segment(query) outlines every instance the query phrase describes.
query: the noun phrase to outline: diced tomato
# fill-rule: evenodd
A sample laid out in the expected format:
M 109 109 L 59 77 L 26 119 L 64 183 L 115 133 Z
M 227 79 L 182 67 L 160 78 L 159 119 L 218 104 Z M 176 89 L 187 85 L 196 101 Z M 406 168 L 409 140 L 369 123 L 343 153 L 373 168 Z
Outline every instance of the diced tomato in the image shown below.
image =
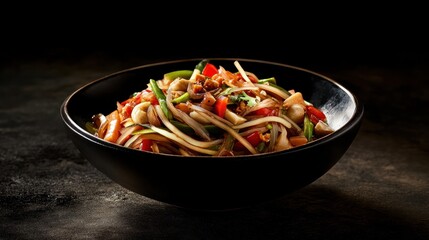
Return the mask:
M 215 103 L 214 106 L 214 112 L 219 116 L 223 118 L 225 115 L 225 111 L 226 113 L 227 106 L 229 99 L 228 97 L 222 95 L 217 98 Z
M 159 105 L 159 103 L 155 95 L 151 90 L 147 89 L 146 89 L 141 92 L 141 97 L 139 97 L 143 100 L 151 103 L 151 105 Z
M 153 141 L 150 139 L 143 139 L 140 145 L 140 149 L 143 151 L 152 151 L 151 145 L 152 147 Z
M 260 135 L 258 131 L 255 131 L 244 138 L 251 144 L 251 145 L 255 147 L 262 141 L 260 137 Z M 233 149 L 239 151 L 247 149 L 242 145 L 242 143 L 238 141 L 237 141 L 234 146 Z
M 125 119 L 130 117 L 134 106 L 133 105 L 135 104 L 127 103 L 122 109 L 123 118 Z
M 319 120 L 314 114 L 308 113 L 306 114 L 309 116 L 309 120 L 315 125 L 319 122 Z
M 270 116 L 277 116 L 278 114 L 278 110 L 274 109 L 266 108 L 262 108 L 260 109 L 259 109 L 255 111 L 254 112 L 255 115 Z
M 320 110 L 317 108 L 313 106 L 307 106 L 307 113 L 310 119 L 313 123 L 313 124 L 317 124 L 319 120 L 324 121 L 326 121 L 326 117 L 324 113 Z
M 142 93 L 140 92 L 136 94 L 135 95 L 135 96 L 128 98 L 130 99 L 124 100 L 125 101 L 121 102 L 121 105 L 124 105 L 128 103 L 132 103 L 137 104 L 141 102 L 141 97 Z
M 134 104 L 138 104 L 141 103 L 141 99 L 143 99 L 141 97 L 142 93 L 140 92 L 136 94 L 133 98 L 133 102 Z
M 214 74 L 218 73 L 218 70 L 215 65 L 211 64 L 212 63 L 207 63 L 205 67 L 202 72 L 202 74 L 208 77 L 212 77 Z

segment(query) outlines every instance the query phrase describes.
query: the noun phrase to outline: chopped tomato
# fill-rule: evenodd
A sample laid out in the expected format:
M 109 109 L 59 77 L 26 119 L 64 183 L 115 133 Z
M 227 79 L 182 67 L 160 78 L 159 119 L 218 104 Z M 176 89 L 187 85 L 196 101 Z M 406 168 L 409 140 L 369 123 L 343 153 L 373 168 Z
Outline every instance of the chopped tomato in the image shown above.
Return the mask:
M 222 95 L 217 98 L 215 103 L 214 106 L 214 112 L 219 116 L 223 118 L 225 115 L 225 111 L 226 113 L 227 106 L 229 99 L 228 97 Z
M 142 100 L 147 101 L 151 103 L 151 105 L 159 105 L 159 103 L 155 95 L 151 90 L 147 89 L 146 89 L 141 92 L 141 99 L 144 99 Z
M 255 147 L 262 141 L 260 137 L 260 135 L 258 131 L 255 131 L 244 138 L 254 147 Z M 247 149 L 242 145 L 242 143 L 238 141 L 237 141 L 235 144 L 233 149 L 239 151 Z
M 317 124 L 319 120 L 324 121 L 326 121 L 326 117 L 324 113 L 320 110 L 317 108 L 313 106 L 307 106 L 307 113 L 310 119 L 313 123 L 313 124 Z
M 259 109 L 255 111 L 254 112 L 255 115 L 270 116 L 276 116 L 278 115 L 278 111 L 275 109 L 266 108 L 262 108 L 260 109 Z
M 140 145 L 140 149 L 144 151 L 152 151 L 152 147 L 151 149 L 153 142 L 151 139 L 143 139 Z
M 125 119 L 130 117 L 135 104 L 127 103 L 122 109 L 123 118 Z
M 207 63 L 205 67 L 202 72 L 202 74 L 208 77 L 212 77 L 214 74 L 218 73 L 218 70 L 215 65 L 211 64 L 212 63 Z
M 143 93 L 139 92 L 137 93 L 132 97 L 128 98 L 130 99 L 124 100 L 125 101 L 121 102 L 121 105 L 124 105 L 128 103 L 132 103 L 137 104 L 141 102 L 141 96 L 142 94 Z

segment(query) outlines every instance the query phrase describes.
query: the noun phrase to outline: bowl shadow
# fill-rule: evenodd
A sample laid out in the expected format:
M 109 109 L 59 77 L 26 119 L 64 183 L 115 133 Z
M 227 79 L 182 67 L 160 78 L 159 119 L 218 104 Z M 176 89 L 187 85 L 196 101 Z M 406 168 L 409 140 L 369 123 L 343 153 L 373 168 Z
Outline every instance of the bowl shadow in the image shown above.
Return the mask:
M 279 199 L 237 210 L 218 211 L 214 212 L 192 210 L 174 207 L 169 205 L 162 209 L 156 208 L 149 210 L 143 206 L 128 209 L 119 216 L 125 224 L 139 230 L 131 233 L 131 238 L 148 238 L 159 237 L 163 239 L 173 239 L 178 237 L 182 239 L 334 239 L 429 239 L 429 230 L 422 225 L 415 225 L 416 220 L 397 213 L 394 209 L 384 209 L 380 206 L 354 198 L 334 189 L 323 186 L 310 185 L 302 189 Z

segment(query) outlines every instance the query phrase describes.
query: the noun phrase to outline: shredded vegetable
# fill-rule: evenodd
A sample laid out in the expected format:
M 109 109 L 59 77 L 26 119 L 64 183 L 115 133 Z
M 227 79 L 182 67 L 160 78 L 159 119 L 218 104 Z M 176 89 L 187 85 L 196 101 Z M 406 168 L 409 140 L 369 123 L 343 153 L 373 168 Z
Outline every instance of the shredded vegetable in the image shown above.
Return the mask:
M 323 111 L 304 99 L 303 94 L 295 89 L 280 87 L 278 76 L 258 76 L 257 69 L 245 69 L 238 61 L 234 61 L 235 70 L 229 70 L 204 58 L 189 69 L 172 69 L 156 80 L 153 76 L 149 76 L 147 87 L 131 94 L 129 98 L 116 102 L 117 108 L 106 114 L 96 113 L 86 122 L 85 126 L 88 132 L 104 140 L 129 148 L 158 153 L 188 156 L 236 156 L 260 154 L 286 150 L 307 144 L 333 132 Z

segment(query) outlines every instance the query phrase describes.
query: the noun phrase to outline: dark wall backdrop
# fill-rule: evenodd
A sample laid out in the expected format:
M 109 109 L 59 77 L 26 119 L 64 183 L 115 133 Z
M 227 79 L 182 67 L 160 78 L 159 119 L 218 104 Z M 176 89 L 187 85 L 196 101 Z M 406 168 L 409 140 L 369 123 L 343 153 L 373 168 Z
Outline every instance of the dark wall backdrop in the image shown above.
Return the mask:
M 364 63 L 386 65 L 420 64 L 429 60 L 429 37 L 426 36 L 427 18 L 423 7 L 409 4 L 376 6 L 362 4 L 348 7 L 337 6 L 328 10 L 316 6 L 312 9 L 287 7 L 280 5 L 255 5 L 247 4 L 248 10 L 219 7 L 217 11 L 206 9 L 191 10 L 184 6 L 165 8 L 161 11 L 149 7 L 121 6 L 114 10 L 105 12 L 79 7 L 75 12 L 72 5 L 70 11 L 47 10 L 28 13 L 19 12 L 9 17 L 4 17 L 0 49 L 2 64 L 29 59 L 79 59 L 79 56 L 91 54 L 102 57 L 149 59 L 153 61 L 193 57 L 233 57 L 256 58 L 279 61 L 292 64 L 308 66 Z

